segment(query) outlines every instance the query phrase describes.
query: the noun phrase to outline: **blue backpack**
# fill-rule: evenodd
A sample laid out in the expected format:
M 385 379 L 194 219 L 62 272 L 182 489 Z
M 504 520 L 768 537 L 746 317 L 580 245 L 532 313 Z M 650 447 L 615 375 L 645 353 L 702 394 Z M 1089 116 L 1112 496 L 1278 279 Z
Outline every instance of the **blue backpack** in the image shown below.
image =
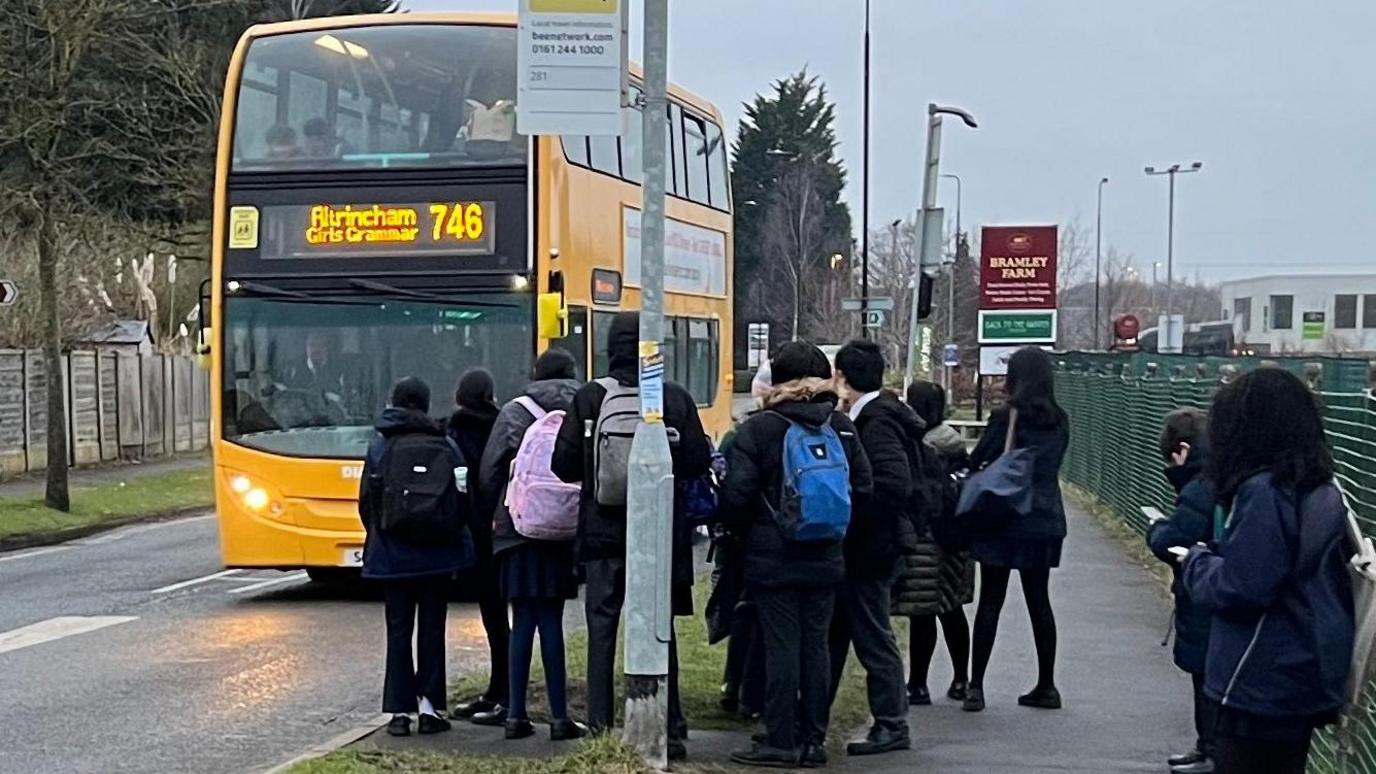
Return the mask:
M 780 502 L 772 514 L 787 540 L 803 543 L 837 542 L 845 538 L 851 515 L 850 468 L 840 437 L 830 422 L 816 429 L 783 418 L 790 422 L 782 446 L 782 474 Z

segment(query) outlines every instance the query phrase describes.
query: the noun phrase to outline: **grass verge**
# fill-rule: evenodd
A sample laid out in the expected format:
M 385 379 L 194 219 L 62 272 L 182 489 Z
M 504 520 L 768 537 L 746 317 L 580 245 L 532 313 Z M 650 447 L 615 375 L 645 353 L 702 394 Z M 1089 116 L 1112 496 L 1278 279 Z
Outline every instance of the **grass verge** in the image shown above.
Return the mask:
M 207 465 L 203 470 L 183 470 L 133 478 L 129 481 L 71 488 L 71 512 L 55 511 L 44 506 L 42 497 L 0 499 L 0 545 L 20 542 L 27 537 L 80 532 L 145 517 L 168 514 L 211 505 L 213 501 L 210 470 Z
M 365 774 L 475 772 L 495 774 L 646 774 L 650 771 L 613 736 L 585 740 L 570 754 L 547 760 L 453 756 L 350 750 L 342 750 L 293 767 L 289 774 Z M 681 702 L 692 729 L 751 732 L 755 724 L 722 710 L 718 702 L 725 659 L 725 644 L 708 645 L 705 617 L 700 609 L 696 616 L 676 619 L 679 653 Z M 853 657 L 832 708 L 830 743 L 836 748 L 869 719 L 863 673 Z M 566 635 L 568 686 L 572 714 L 579 716 L 586 705 L 586 631 L 581 629 Z M 527 701 L 531 718 L 536 724 L 548 721 L 543 671 L 536 651 Z M 472 699 L 486 689 L 488 675 L 474 672 L 451 683 L 450 696 L 454 702 Z M 696 774 L 735 770 L 711 765 L 689 763 L 674 770 Z M 906 642 L 906 630 L 899 628 L 900 639 Z

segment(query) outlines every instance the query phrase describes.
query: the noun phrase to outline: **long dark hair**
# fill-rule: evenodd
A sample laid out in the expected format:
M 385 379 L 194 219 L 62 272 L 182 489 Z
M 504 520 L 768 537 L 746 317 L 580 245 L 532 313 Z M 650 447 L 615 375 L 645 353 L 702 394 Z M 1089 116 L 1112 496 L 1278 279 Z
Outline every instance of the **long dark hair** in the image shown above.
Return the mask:
M 945 421 L 946 398 L 945 390 L 938 384 L 932 382 L 916 381 L 907 388 L 906 399 L 908 404 L 924 422 L 929 430 L 934 429 Z
M 1019 411 L 1019 420 L 1035 426 L 1048 427 L 1067 422 L 1066 414 L 1056 401 L 1055 392 L 1054 366 L 1050 356 L 1039 347 L 1026 347 L 1019 350 L 1010 358 L 1006 383 L 1009 405 Z
M 1318 399 L 1298 377 L 1280 368 L 1265 367 L 1250 372 L 1219 390 L 1215 397 L 1209 419 L 1211 455 L 1206 472 L 1224 502 L 1231 503 L 1242 483 L 1257 473 L 1271 472 L 1276 484 L 1302 494 L 1333 480 L 1334 464 L 1325 433 Z

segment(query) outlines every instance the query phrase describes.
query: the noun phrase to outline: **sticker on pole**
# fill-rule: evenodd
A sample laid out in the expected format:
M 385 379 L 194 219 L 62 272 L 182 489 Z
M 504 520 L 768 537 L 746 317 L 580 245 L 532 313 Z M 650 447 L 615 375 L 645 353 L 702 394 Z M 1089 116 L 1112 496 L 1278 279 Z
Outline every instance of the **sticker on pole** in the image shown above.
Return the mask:
M 642 418 L 646 423 L 656 424 L 663 422 L 663 401 L 665 365 L 659 342 L 639 342 L 641 414 Z
M 629 0 L 520 0 L 518 23 L 517 102 L 517 130 L 524 135 L 580 134 L 605 136 L 622 134 L 622 108 L 628 85 L 628 22 Z
M 4 279 L 0 279 L 0 306 L 8 306 L 12 305 L 17 301 L 18 295 L 18 288 L 12 281 Z

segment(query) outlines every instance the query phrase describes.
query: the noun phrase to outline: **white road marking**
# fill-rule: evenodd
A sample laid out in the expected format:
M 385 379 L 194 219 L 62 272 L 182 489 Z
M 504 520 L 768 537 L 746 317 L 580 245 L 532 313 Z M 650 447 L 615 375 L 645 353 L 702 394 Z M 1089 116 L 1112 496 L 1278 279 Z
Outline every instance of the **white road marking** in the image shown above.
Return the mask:
M 285 576 L 264 581 L 250 585 L 231 589 L 227 592 L 230 594 L 245 594 L 277 585 L 306 579 L 308 574 L 304 571 L 292 573 Z
M 67 545 L 60 545 L 0 555 L 0 563 L 55 553 L 70 550 L 75 546 Z
M 155 589 L 149 592 L 155 594 L 166 593 L 198 585 L 204 583 L 219 579 L 230 579 L 227 577 L 243 571 L 239 569 L 230 569 L 221 571 L 204 576 L 168 585 Z
M 64 616 L 53 618 L 23 627 L 0 633 L 0 654 L 61 639 L 67 637 L 91 632 L 111 626 L 137 620 L 137 617 L 125 616 L 96 616 L 92 617 Z

